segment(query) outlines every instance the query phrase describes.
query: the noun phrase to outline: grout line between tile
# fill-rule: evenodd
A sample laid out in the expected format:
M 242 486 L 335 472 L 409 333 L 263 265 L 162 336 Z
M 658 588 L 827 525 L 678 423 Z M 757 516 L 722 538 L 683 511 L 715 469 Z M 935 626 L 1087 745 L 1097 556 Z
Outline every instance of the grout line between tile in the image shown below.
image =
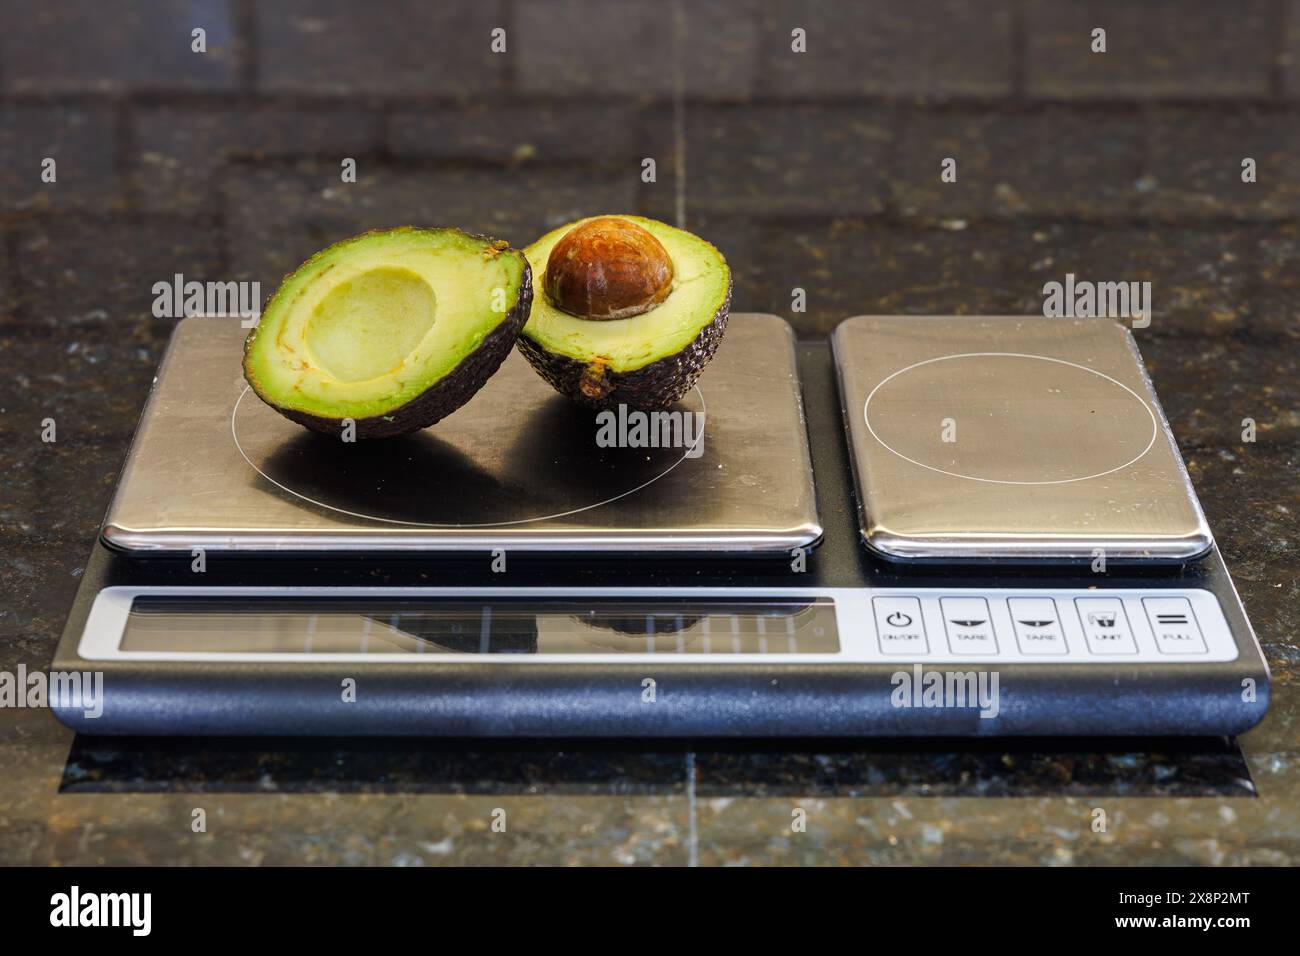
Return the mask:
M 675 186 L 675 226 L 686 229 L 686 155 L 684 73 L 684 55 L 685 11 L 682 3 L 678 0 L 673 4 L 673 58 L 674 62 L 673 109 Z
M 697 778 L 696 759 L 694 751 L 690 750 L 686 755 L 686 771 L 688 818 L 688 866 L 695 867 L 699 866 L 697 813 L 696 796 L 696 784 Z

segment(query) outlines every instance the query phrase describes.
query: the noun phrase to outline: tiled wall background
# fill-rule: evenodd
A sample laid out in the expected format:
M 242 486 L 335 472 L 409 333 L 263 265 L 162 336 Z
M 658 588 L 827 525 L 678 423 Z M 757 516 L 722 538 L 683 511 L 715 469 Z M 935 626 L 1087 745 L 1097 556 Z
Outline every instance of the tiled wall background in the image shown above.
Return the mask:
M 71 0 L 47 5 L 6 3 L 0 41 L 0 222 L 3 226 L 3 321 L 26 327 L 137 323 L 158 277 L 258 278 L 268 285 L 319 246 L 361 229 L 407 222 L 455 223 L 524 243 L 565 217 L 625 208 L 673 219 L 683 150 L 687 224 L 718 242 L 737 267 L 737 308 L 790 312 L 790 288 L 808 289 L 808 313 L 792 317 L 804 333 L 821 332 L 854 311 L 1038 311 L 1042 281 L 1064 273 L 1153 279 L 1161 320 L 1280 319 L 1294 310 L 1295 282 L 1286 275 L 1300 203 L 1300 1 L 1064 2 L 688 3 L 564 0 L 428 3 Z M 360 182 L 344 187 L 337 174 L 342 155 L 359 159 Z M 948 154 L 959 159 L 959 183 L 940 184 L 937 164 Z M 57 186 L 39 183 L 39 160 L 49 154 L 60 163 Z M 1108 27 L 1109 53 L 1091 54 L 1087 38 L 1093 25 Z M 495 25 L 508 30 L 509 53 L 492 55 L 487 38 Z M 809 53 L 789 52 L 790 25 L 807 29 Z M 1259 183 L 1239 182 L 1241 156 L 1259 161 Z M 190 53 L 189 30 L 207 28 L 209 53 Z M 659 182 L 640 183 L 640 159 L 657 158 Z M 674 94 L 681 87 L 684 128 L 675 129 Z

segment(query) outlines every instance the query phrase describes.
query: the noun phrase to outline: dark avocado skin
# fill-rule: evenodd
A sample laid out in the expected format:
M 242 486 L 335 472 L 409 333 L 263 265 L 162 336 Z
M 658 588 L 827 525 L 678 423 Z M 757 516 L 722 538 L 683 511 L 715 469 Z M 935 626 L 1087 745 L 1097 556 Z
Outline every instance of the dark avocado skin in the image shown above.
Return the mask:
M 510 352 L 530 314 L 533 291 L 531 269 L 525 261 L 517 302 L 504 319 L 483 341 L 479 347 L 450 372 L 423 393 L 387 415 L 355 419 L 355 437 L 360 440 L 397 437 L 429 427 L 466 404 L 497 370 Z M 334 436 L 343 435 L 344 420 L 320 417 L 277 405 L 257 392 L 264 402 L 289 419 L 311 430 Z
M 719 345 L 727 325 L 732 288 L 729 282 L 725 299 L 712 319 L 689 345 L 676 353 L 629 372 L 616 372 L 548 351 L 524 334 L 518 337 L 518 348 L 537 372 L 560 393 L 586 407 L 603 410 L 625 405 L 632 409 L 646 411 L 665 410 L 679 400 L 692 388 Z

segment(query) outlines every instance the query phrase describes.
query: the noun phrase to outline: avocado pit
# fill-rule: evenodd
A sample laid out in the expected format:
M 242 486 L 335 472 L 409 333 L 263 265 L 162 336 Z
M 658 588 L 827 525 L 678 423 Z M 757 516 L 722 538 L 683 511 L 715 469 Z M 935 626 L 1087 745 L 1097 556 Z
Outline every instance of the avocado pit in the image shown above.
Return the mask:
M 546 266 L 544 285 L 546 294 L 557 309 L 578 318 L 602 321 L 628 318 L 648 312 L 664 301 L 671 291 L 674 273 L 672 261 L 662 243 L 646 229 L 623 218 L 608 216 L 594 218 L 572 229 L 552 247 Z
M 702 238 L 676 227 L 644 217 L 607 215 L 563 225 L 547 233 L 524 250 L 534 274 L 541 273 L 543 291 L 532 300 L 530 316 L 516 344 L 524 356 L 557 391 L 586 408 L 612 409 L 624 404 L 631 409 L 650 411 L 668 409 L 692 387 L 714 353 L 728 324 L 732 275 L 722 254 Z

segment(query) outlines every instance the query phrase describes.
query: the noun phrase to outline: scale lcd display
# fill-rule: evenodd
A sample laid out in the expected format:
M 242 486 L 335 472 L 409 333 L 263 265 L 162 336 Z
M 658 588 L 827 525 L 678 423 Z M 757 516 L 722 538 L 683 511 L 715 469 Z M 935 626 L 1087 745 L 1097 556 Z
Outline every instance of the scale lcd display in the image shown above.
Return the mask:
M 832 598 L 766 599 L 597 598 L 567 599 L 490 598 L 472 601 L 438 598 L 368 598 L 224 596 L 140 596 L 134 597 L 120 645 L 123 651 L 188 651 L 214 653 L 483 654 L 828 654 L 841 650 Z

